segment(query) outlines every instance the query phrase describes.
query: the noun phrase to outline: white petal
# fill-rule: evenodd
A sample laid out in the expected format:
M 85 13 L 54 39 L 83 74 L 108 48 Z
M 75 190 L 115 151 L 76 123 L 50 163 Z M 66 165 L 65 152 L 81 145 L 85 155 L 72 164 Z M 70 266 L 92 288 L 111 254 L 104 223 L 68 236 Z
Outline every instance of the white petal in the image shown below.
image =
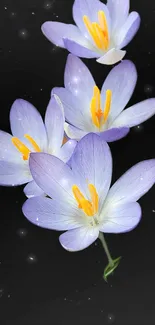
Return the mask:
M 102 212 L 101 219 L 102 217 L 103 222 L 99 230 L 105 233 L 119 233 L 126 232 L 130 231 L 136 227 L 139 222 L 141 218 L 141 209 L 140 205 L 136 202 L 127 203 L 123 204 L 112 204 L 114 203 L 109 201 L 107 205 L 105 201 L 105 206 Z
M 105 53 L 103 56 L 96 60 L 99 63 L 107 65 L 112 65 L 122 60 L 126 53 L 126 51 L 123 51 L 119 49 L 112 48 L 112 49 Z

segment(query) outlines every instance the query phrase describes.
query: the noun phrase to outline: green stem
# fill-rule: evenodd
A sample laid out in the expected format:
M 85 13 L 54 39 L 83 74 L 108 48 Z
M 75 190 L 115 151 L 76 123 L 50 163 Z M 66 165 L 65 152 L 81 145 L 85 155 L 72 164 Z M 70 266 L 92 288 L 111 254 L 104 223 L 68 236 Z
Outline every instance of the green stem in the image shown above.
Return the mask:
M 110 253 L 103 234 L 102 232 L 99 232 L 99 238 L 101 242 L 107 256 L 110 266 L 113 267 L 114 265 L 114 263 Z

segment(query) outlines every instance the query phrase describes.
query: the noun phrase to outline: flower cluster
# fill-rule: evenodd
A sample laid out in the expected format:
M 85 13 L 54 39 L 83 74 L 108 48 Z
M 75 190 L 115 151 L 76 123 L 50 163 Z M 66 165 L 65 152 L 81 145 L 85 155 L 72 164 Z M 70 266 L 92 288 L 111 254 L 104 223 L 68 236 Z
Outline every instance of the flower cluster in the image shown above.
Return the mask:
M 127 135 L 131 127 L 138 125 L 151 117 L 155 114 L 155 98 L 145 100 L 130 107 L 126 108 L 135 88 L 137 80 L 137 73 L 135 65 L 131 61 L 125 60 L 113 67 L 104 82 L 100 91 L 89 70 L 79 57 L 97 58 L 97 62 L 110 65 L 122 60 L 126 52 L 122 49 L 129 43 L 136 33 L 140 24 L 140 18 L 137 12 L 129 12 L 129 0 L 108 0 L 107 6 L 98 0 L 75 0 L 73 7 L 73 16 L 76 26 L 57 22 L 47 22 L 43 24 L 42 31 L 48 39 L 58 46 L 66 48 L 72 53 L 68 55 L 64 75 L 64 87 L 56 87 L 52 89 L 48 106 L 46 110 L 44 123 L 41 116 L 34 106 L 25 100 L 17 99 L 13 104 L 10 111 L 10 123 L 12 135 L 0 130 L 0 185 L 7 186 L 15 186 L 25 184 L 24 192 L 27 197 L 22 209 L 26 218 L 37 226 L 53 230 L 66 231 L 59 236 L 60 244 L 68 251 L 80 251 L 91 245 L 98 238 L 100 239 L 108 259 L 108 264 L 104 271 L 104 280 L 110 275 L 118 265 L 120 261 L 120 257 L 113 259 L 105 242 L 104 233 L 120 233 L 130 231 L 137 226 L 141 218 L 142 212 L 138 200 L 155 184 L 155 159 L 151 159 L 140 162 L 131 168 L 111 186 L 112 170 L 112 157 L 108 143 L 121 139 Z M 68 137 L 64 144 L 64 136 Z

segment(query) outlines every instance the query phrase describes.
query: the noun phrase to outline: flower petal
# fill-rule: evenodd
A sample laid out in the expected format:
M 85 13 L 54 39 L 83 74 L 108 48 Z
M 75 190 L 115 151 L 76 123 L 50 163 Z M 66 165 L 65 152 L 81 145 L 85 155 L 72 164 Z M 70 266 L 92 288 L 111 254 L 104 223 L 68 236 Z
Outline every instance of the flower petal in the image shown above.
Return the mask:
M 75 150 L 70 162 L 72 170 L 78 183 L 77 185 L 79 186 L 81 191 L 89 197 L 88 184 L 93 184 L 97 191 L 99 198 L 99 205 L 102 205 L 107 194 L 111 182 L 112 170 L 112 159 L 110 150 L 107 144 L 102 138 L 95 134 L 90 133 L 80 140 L 78 143 Z
M 43 196 L 45 195 L 43 190 L 37 185 L 35 181 L 32 181 L 30 182 L 25 186 L 23 192 L 24 190 L 24 194 L 28 197 L 26 198 L 30 198 L 38 196 Z
M 115 205 L 108 203 L 105 207 L 102 212 L 103 223 L 100 229 L 100 231 L 104 232 L 105 233 L 119 233 L 131 231 L 133 229 L 137 226 L 141 218 L 141 214 L 142 214 L 140 205 L 136 202 L 129 202 L 122 204 L 113 204 Z
M 76 228 L 81 227 L 80 220 L 80 219 L 77 214 L 77 210 L 67 203 L 63 203 L 60 199 L 60 202 L 57 202 L 48 198 L 42 197 L 36 197 L 34 198 L 28 199 L 24 204 L 22 208 L 24 214 L 29 221 L 38 226 L 49 229 L 58 230 L 67 230 Z
M 77 144 L 77 141 L 73 140 L 70 140 L 66 142 L 60 149 L 57 153 L 57 157 L 63 161 L 65 162 L 69 162 L 68 161 L 71 157 Z
M 73 6 L 73 17 L 76 24 L 79 28 L 84 36 L 90 39 L 92 39 L 91 38 L 83 21 L 83 16 L 87 15 L 91 22 L 98 22 L 98 11 L 100 11 L 100 10 L 104 12 L 106 16 L 108 27 L 109 31 L 110 29 L 110 21 L 109 12 L 107 6 L 100 1 L 98 0 L 75 0 Z
M 101 138 L 107 142 L 112 142 L 120 139 L 126 136 L 128 133 L 130 129 L 127 127 L 120 127 L 118 128 L 112 128 L 103 132 L 102 132 L 98 134 Z
M 65 45 L 65 47 L 67 50 L 73 54 L 82 58 L 96 58 L 100 57 L 96 49 L 96 52 L 95 49 L 88 40 L 84 39 L 79 39 L 76 41 L 72 40 L 68 38 L 64 38 L 63 40 Z
M 72 193 L 72 186 L 74 183 L 73 174 L 69 166 L 56 157 L 48 154 L 40 153 L 34 153 L 30 155 L 30 168 L 33 178 L 36 182 L 39 187 L 49 196 L 56 200 L 61 201 L 68 202 L 68 204 L 72 204 L 72 203 L 76 205 L 75 200 Z
M 113 33 L 115 31 L 122 26 L 125 22 L 128 16 L 129 12 L 129 0 L 108 0 L 107 2 L 107 6 L 109 10 L 109 15 L 110 13 L 112 27 L 111 28 Z
M 91 245 L 98 237 L 99 233 L 99 231 L 97 227 L 96 228 L 92 227 L 81 227 L 81 228 L 70 230 L 62 234 L 59 238 L 60 242 L 64 249 L 68 250 L 69 251 L 79 251 L 84 249 Z
M 64 108 L 65 113 L 65 117 L 68 122 L 81 129 L 85 129 L 85 125 L 87 122 L 87 115 L 85 118 L 84 111 L 84 106 L 82 101 L 82 97 L 81 100 L 78 98 L 77 98 L 68 90 L 64 88 L 58 87 L 54 87 L 52 91 L 52 94 L 56 94 L 60 99 Z
M 84 130 L 78 129 L 78 128 L 71 125 L 67 123 L 65 123 L 64 126 L 65 131 L 67 135 L 70 139 L 74 139 L 78 141 L 84 136 L 89 132 L 82 131 Z
M 50 41 L 55 44 L 55 45 L 60 47 L 65 48 L 65 45 L 63 39 L 65 37 L 76 41 L 82 38 L 82 35 L 77 27 L 77 26 L 71 24 L 67 24 L 59 22 L 51 21 L 47 21 L 42 25 L 41 29 L 43 33 L 47 38 Z
M 114 67 L 108 75 L 104 83 L 101 92 L 102 100 L 103 104 L 105 102 L 106 90 L 109 89 L 112 91 L 112 101 L 110 109 L 110 111 L 108 119 L 108 123 L 111 124 L 114 120 L 117 117 L 127 104 L 131 97 L 135 87 L 137 80 L 137 72 L 135 66 L 131 61 L 125 60 L 122 62 Z
M 101 57 L 99 57 L 96 61 L 99 63 L 107 65 L 112 65 L 122 60 L 126 53 L 126 51 L 123 51 L 119 49 L 113 48 L 112 48 Z
M 16 99 L 11 108 L 10 115 L 10 120 L 11 128 L 13 135 L 21 139 L 25 142 L 26 141 L 21 138 L 23 138 L 25 134 L 27 134 L 31 136 L 42 150 L 46 149 L 47 145 L 47 137 L 45 127 L 41 116 L 37 110 L 33 105 L 26 101 L 21 99 Z
M 29 168 L 27 163 L 23 164 L 22 162 L 20 163 L 18 163 L 7 161 L 0 160 L 0 185 L 9 186 L 14 186 L 24 184 L 32 180 L 32 177 L 30 173 Z
M 2 160 L 10 162 L 19 163 L 22 161 L 22 158 L 19 152 L 15 147 L 12 142 L 12 136 L 6 132 L 0 130 L 0 160 Z
M 65 71 L 64 80 L 65 88 L 69 90 L 76 97 L 83 101 L 84 101 L 84 106 L 86 106 L 90 111 L 90 102 L 92 98 L 93 94 L 93 89 L 95 85 L 95 82 L 89 70 L 85 64 L 77 57 L 71 54 L 68 55 Z
M 60 101 L 57 97 L 58 96 L 52 96 L 47 108 L 45 116 L 45 125 L 47 130 L 48 142 L 48 152 L 55 155 L 56 153 L 60 148 L 62 144 L 64 136 L 64 126 L 65 120 L 63 107 Z
M 138 200 L 152 187 L 155 182 L 155 159 L 149 159 L 151 160 L 147 160 L 140 162 L 134 166 L 129 169 L 125 174 L 121 176 L 111 188 L 107 196 L 105 204 L 111 202 L 112 204 L 119 203 L 123 204 L 127 202 L 133 202 Z
M 136 12 L 131 12 L 127 19 L 125 23 L 122 27 L 119 33 L 116 34 L 115 39 L 115 44 L 117 44 L 118 45 L 120 49 L 125 47 L 133 38 L 137 32 L 140 26 L 141 19 L 140 18 L 139 14 Z
M 151 117 L 155 114 L 155 98 L 151 98 L 143 101 L 130 107 L 130 108 L 124 110 L 116 119 L 112 125 L 112 126 L 116 127 L 120 127 L 124 126 L 131 127 L 139 124 L 145 121 Z

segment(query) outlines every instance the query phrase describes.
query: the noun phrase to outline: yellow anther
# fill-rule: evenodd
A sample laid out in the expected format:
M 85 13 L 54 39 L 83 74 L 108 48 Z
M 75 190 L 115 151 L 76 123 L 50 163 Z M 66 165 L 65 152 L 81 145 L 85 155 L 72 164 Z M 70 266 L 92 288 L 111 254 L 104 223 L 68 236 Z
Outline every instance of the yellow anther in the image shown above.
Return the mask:
M 98 195 L 96 189 L 93 184 L 89 184 L 88 187 L 90 192 L 91 200 L 92 201 L 86 200 L 84 196 L 79 189 L 77 185 L 73 185 L 72 188 L 73 194 L 78 204 L 78 207 L 83 210 L 86 215 L 89 216 L 94 216 L 98 211 L 98 202 L 99 200 Z
M 40 148 L 32 137 L 27 134 L 25 134 L 24 137 L 31 143 L 33 147 L 36 152 L 40 152 L 42 150 Z
M 106 40 L 104 44 L 105 46 L 105 50 L 107 50 L 109 46 L 109 34 L 107 22 L 105 14 L 103 11 L 99 11 L 98 14 L 98 18 L 101 30 L 103 31 L 104 35 L 104 39 Z
M 30 150 L 16 137 L 12 137 L 12 142 L 17 149 L 22 153 L 23 159 L 24 160 L 28 160 L 30 152 Z
M 107 90 L 106 93 L 106 97 L 104 111 L 103 113 L 104 117 L 104 121 L 105 123 L 107 119 L 110 111 L 111 103 L 112 96 L 112 92 L 111 90 Z
M 27 160 L 29 159 L 29 155 L 31 151 L 30 150 L 25 144 L 16 137 L 12 137 L 12 139 L 11 139 L 14 146 L 19 150 L 22 155 L 23 160 Z M 33 147 L 35 152 L 39 152 L 41 151 L 39 147 L 33 138 L 27 134 L 25 134 L 24 137 L 31 143 Z
M 100 50 L 107 50 L 109 47 L 110 43 L 109 39 L 109 35 L 108 26 L 105 14 L 103 11 L 98 11 L 98 19 L 99 23 L 95 22 L 91 22 L 89 19 L 85 14 L 83 17 L 83 21 L 87 29 L 95 44 Z
M 93 184 L 89 184 L 88 186 L 91 197 L 92 205 L 94 212 L 95 215 L 98 211 L 99 198 L 95 187 Z
M 102 124 L 103 124 L 106 122 L 109 115 L 111 104 L 112 92 L 111 90 L 107 90 L 106 93 L 106 97 L 104 111 L 102 111 L 101 104 L 101 96 L 99 88 L 96 86 L 94 86 L 93 91 L 93 96 L 90 105 L 90 109 L 92 121 L 94 125 L 98 128 L 100 128 Z

